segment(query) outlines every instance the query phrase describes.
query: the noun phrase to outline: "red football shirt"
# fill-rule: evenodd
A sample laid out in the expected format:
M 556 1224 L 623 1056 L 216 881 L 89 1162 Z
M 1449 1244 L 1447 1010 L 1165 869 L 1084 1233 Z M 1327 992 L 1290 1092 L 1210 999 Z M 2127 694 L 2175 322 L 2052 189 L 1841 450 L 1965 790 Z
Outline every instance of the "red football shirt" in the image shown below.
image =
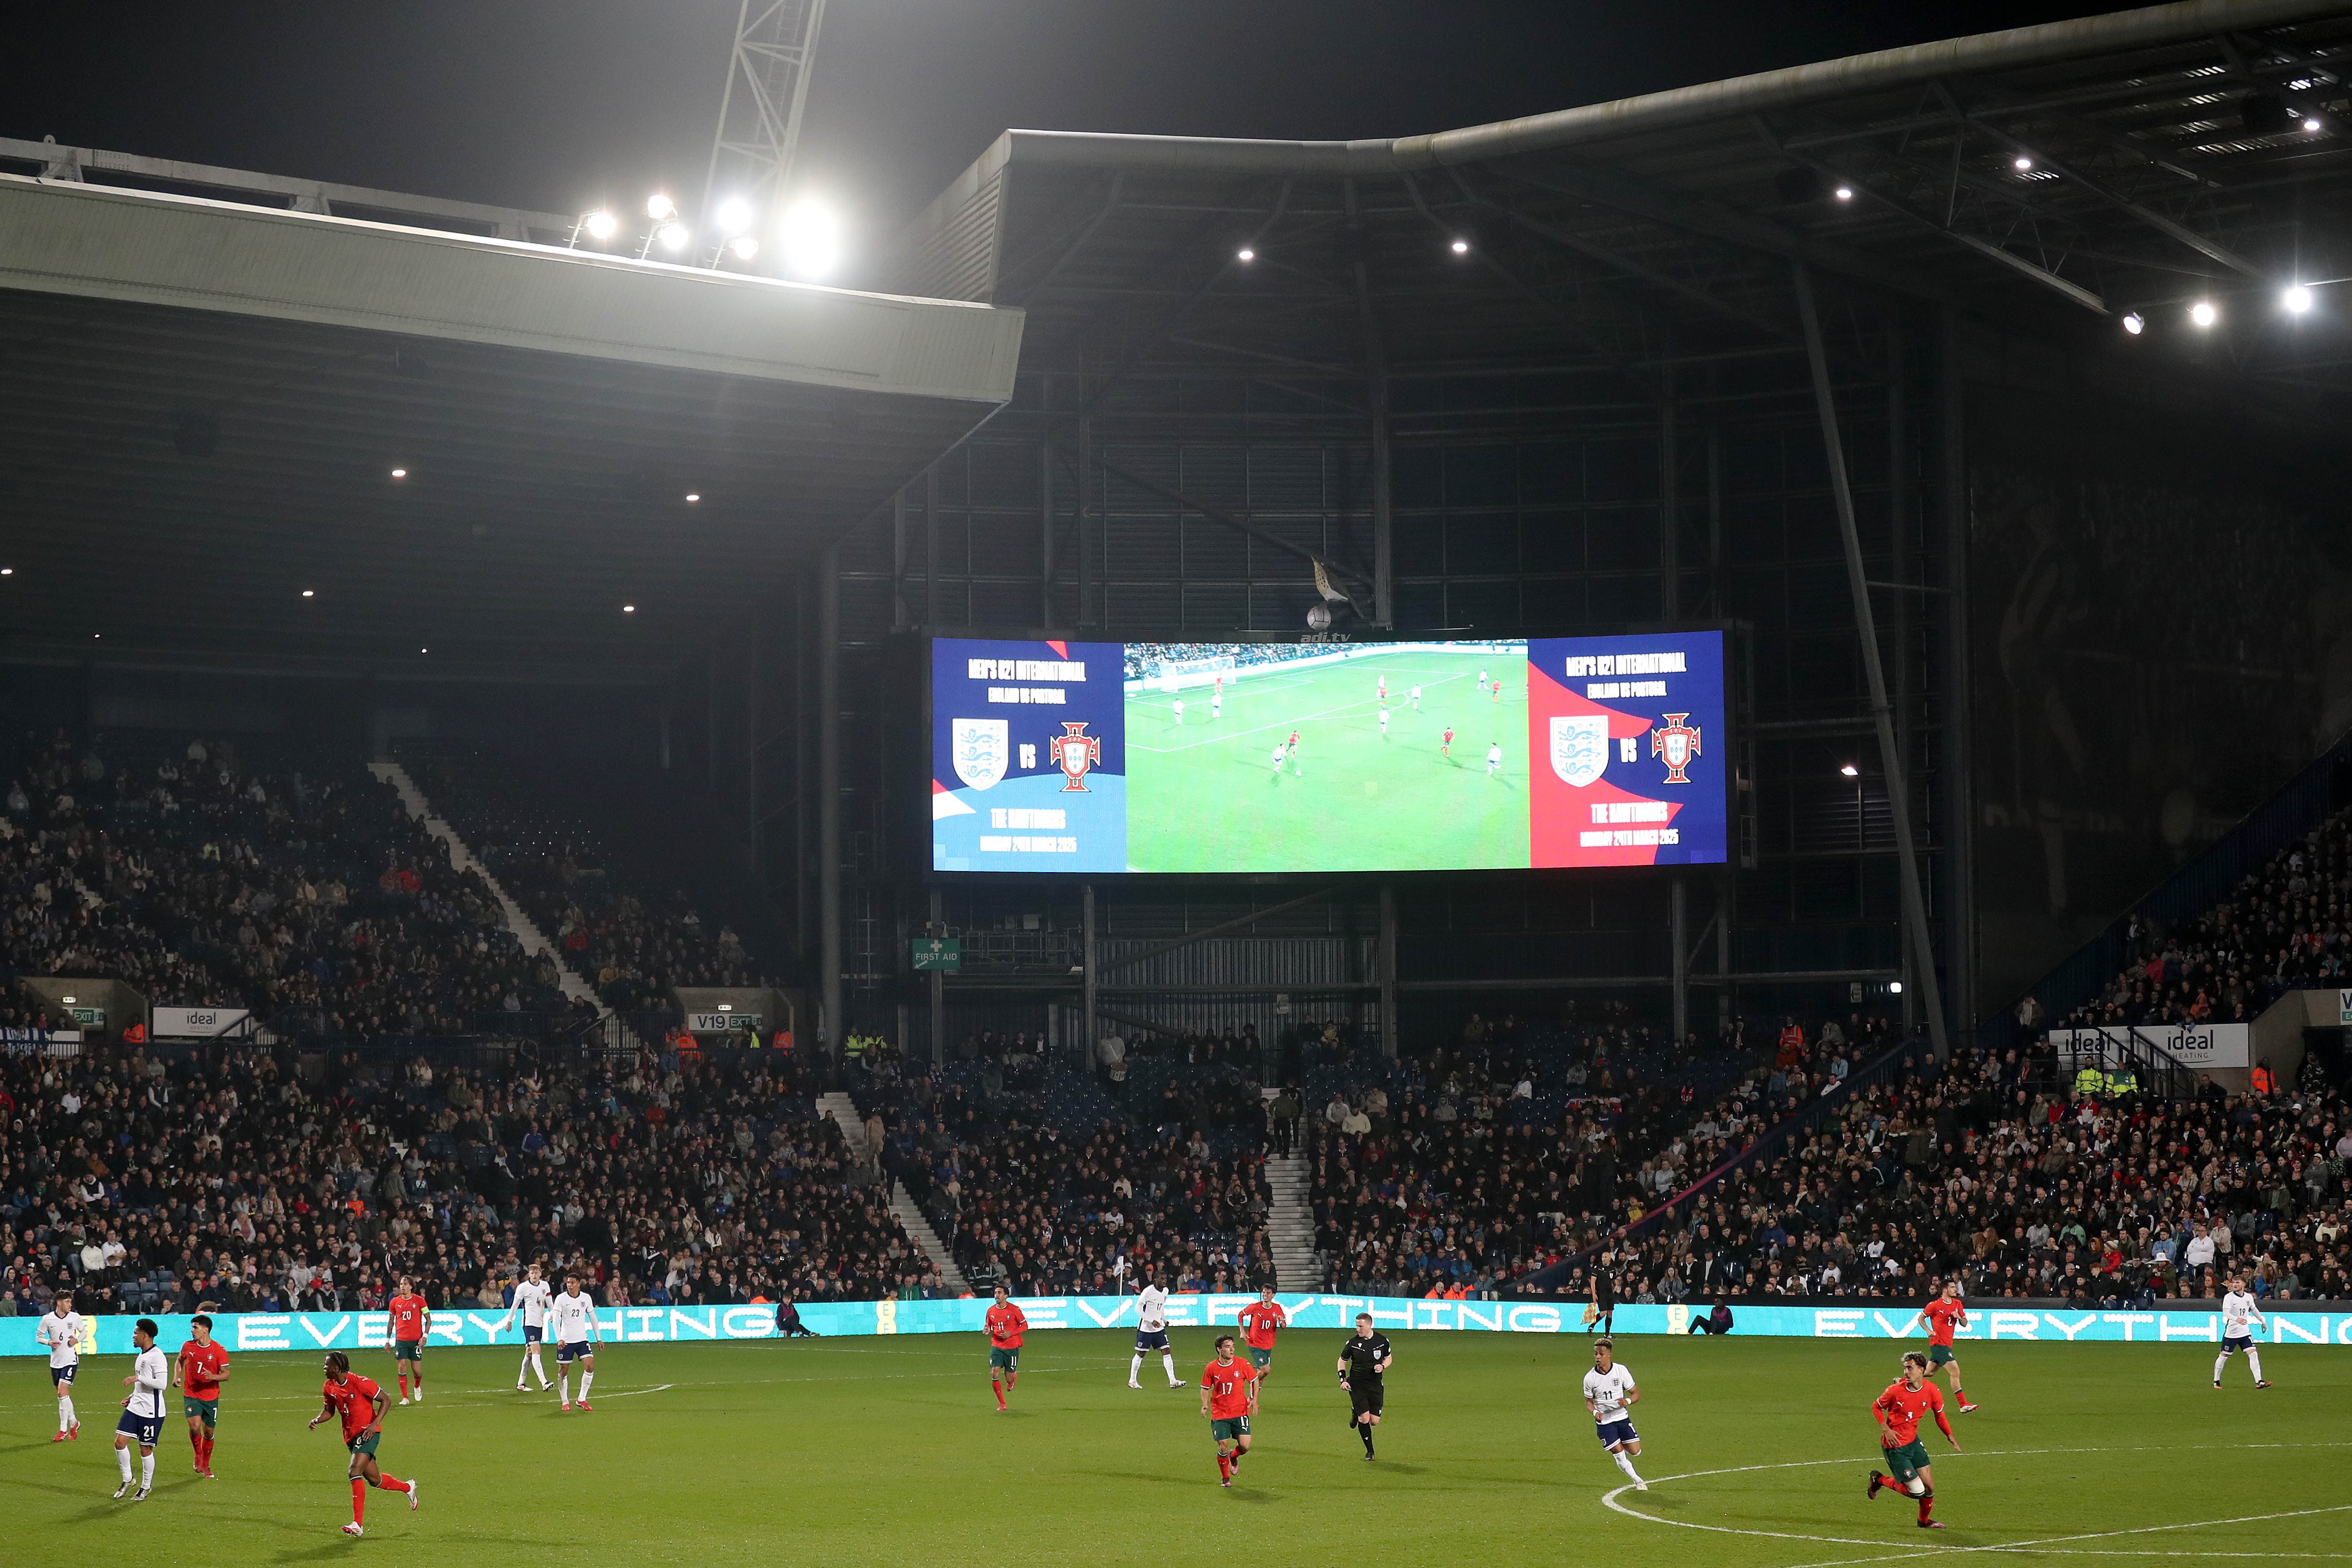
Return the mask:
M 1238 1313 L 1238 1321 L 1244 1328 L 1246 1342 L 1253 1348 L 1270 1351 L 1274 1348 L 1277 1331 L 1287 1324 L 1286 1312 L 1278 1305 L 1261 1301 L 1250 1303 Z
M 1924 1384 L 1916 1391 L 1909 1388 L 1898 1378 L 1873 1404 L 1874 1412 L 1883 1415 L 1894 1432 L 1897 1444 L 1906 1444 L 1916 1439 L 1920 1419 L 1930 1413 L 1940 1414 L 1944 1405 L 1943 1394 L 1933 1384 Z
M 374 1403 L 381 1394 L 380 1384 L 364 1376 L 354 1373 L 347 1374 L 341 1385 L 331 1380 L 323 1384 L 324 1400 L 337 1409 L 341 1416 L 344 1439 L 347 1443 L 356 1440 L 375 1417 Z
M 1017 1306 L 1009 1301 L 1001 1305 L 991 1305 L 986 1313 L 986 1331 L 994 1348 L 1009 1350 L 1020 1348 L 1027 1327 L 1025 1317 Z
M 1248 1415 L 1252 1384 L 1260 1375 L 1255 1367 L 1246 1361 L 1237 1358 L 1230 1362 L 1211 1361 L 1204 1368 L 1200 1385 L 1210 1391 L 1212 1419 L 1234 1419 Z
M 228 1357 L 224 1346 L 217 1340 L 199 1344 L 192 1339 L 184 1343 L 178 1353 L 184 1393 L 187 1397 L 204 1400 L 216 1399 L 219 1395 L 219 1378 L 228 1369 Z
M 1938 1299 L 1921 1308 L 1921 1314 L 1929 1326 L 1929 1345 L 1952 1347 L 1957 1328 L 1964 1325 L 1967 1315 L 1965 1306 L 1959 1301 Z
M 428 1309 L 426 1301 L 419 1295 L 411 1294 L 393 1298 L 386 1305 L 391 1316 L 393 1337 L 396 1342 L 420 1342 L 425 1337 L 425 1322 Z

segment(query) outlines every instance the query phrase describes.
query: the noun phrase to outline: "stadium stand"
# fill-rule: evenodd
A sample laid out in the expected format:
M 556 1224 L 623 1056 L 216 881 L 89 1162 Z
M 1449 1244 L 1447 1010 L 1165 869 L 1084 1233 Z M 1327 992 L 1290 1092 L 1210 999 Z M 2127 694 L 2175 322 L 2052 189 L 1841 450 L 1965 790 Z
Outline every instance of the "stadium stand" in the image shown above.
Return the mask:
M 776 983 L 724 924 L 712 931 L 683 890 L 658 888 L 588 823 L 556 807 L 509 763 L 484 747 L 404 743 L 397 752 L 428 798 L 486 862 L 608 1005 L 633 1019 L 644 1038 L 657 1038 L 679 1021 L 668 992 L 676 985 L 753 986 Z
M 467 1034 L 523 1009 L 560 1009 L 551 973 L 525 960 L 479 878 L 452 870 L 445 851 L 409 820 L 390 791 L 355 762 L 320 749 L 289 746 L 266 755 L 218 740 L 161 741 L 143 746 L 98 740 L 78 753 L 61 734 L 17 757 L 0 821 L 0 877 L 5 879 L 5 960 L 16 973 L 119 979 L 140 989 L 152 1005 L 247 1006 L 281 1035 L 320 1040 Z
M 66 1060 L 16 1054 L 0 1063 L 0 1209 L 12 1240 L 1 1310 L 37 1312 L 61 1279 L 79 1282 L 89 1311 L 379 1308 L 394 1278 L 413 1275 L 436 1305 L 493 1305 L 526 1260 L 586 1273 L 604 1303 L 872 1298 L 940 1290 L 936 1278 L 775 1053 L 747 1051 L 665 1068 L 652 1063 L 561 1067 L 496 1053 L 311 1054 L 245 1047 L 168 1050 L 110 1047 Z

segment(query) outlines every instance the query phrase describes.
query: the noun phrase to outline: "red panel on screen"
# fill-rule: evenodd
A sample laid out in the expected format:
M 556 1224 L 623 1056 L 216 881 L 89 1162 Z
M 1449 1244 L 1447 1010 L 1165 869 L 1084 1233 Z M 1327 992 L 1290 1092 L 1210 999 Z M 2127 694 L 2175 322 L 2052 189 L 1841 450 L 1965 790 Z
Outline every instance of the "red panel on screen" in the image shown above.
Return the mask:
M 1629 792 L 1607 781 L 1604 771 L 1616 759 L 1619 742 L 1642 736 L 1652 728 L 1652 721 L 1599 704 L 1569 689 L 1531 665 L 1529 674 L 1528 734 L 1531 866 L 1576 867 L 1652 865 L 1657 863 L 1656 832 L 1670 827 L 1682 805 Z M 1606 834 L 1610 843 L 1585 842 Z

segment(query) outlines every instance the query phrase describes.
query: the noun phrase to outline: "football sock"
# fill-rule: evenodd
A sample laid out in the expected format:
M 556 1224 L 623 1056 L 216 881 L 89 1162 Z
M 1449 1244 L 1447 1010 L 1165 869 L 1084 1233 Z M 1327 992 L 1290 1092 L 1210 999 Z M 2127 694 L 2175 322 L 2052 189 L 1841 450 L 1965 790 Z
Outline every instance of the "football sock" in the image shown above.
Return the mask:
M 68 1430 L 73 1423 L 74 1415 L 73 1405 L 69 1396 L 60 1395 L 58 1402 L 58 1430 L 62 1432 Z
M 353 1523 L 363 1523 L 363 1519 L 367 1484 L 362 1478 L 352 1478 L 351 1483 L 352 1497 Z
M 1917 1501 L 1917 1516 L 1919 1521 L 1924 1523 L 1930 1518 L 1934 1501 L 1934 1495 L 1931 1489 L 1919 1495 Z
M 201 1449 L 201 1459 L 205 1468 L 209 1469 L 211 1458 L 215 1448 L 216 1438 L 213 1429 L 207 1428 L 203 1436 Z
M 1618 1467 L 1632 1479 L 1640 1479 L 1634 1468 L 1631 1457 L 1621 1449 L 1613 1452 L 1612 1456 Z
M 397 1374 L 398 1389 L 401 1397 L 404 1400 L 409 1396 L 408 1379 L 406 1373 L 403 1372 Z
M 116 1451 L 121 1477 L 123 1483 L 128 1484 L 131 1479 L 131 1465 L 130 1452 L 127 1447 L 118 1447 Z
M 203 1464 L 205 1442 L 201 1429 L 191 1430 L 190 1436 L 191 1446 L 194 1459 L 199 1466 Z
M 1232 1474 L 1232 1468 L 1229 1458 L 1221 1450 L 1216 1457 L 1221 1479 L 1230 1480 Z
M 593 1376 L 593 1370 L 583 1371 L 581 1382 L 580 1399 L 583 1404 L 587 1401 Z
M 410 1489 L 409 1484 L 389 1475 L 380 1473 L 374 1483 L 377 1488 L 405 1493 Z
M 1372 1427 L 1367 1424 L 1360 1424 L 1357 1428 L 1366 1452 L 1370 1454 L 1374 1450 Z
M 2218 1384 L 2221 1381 L 2223 1371 L 2227 1363 L 2228 1357 L 2226 1352 L 2216 1355 L 2213 1366 L 2212 1381 Z
M 530 1367 L 538 1381 L 540 1388 L 543 1390 L 551 1385 L 545 1374 L 543 1362 L 540 1353 L 534 1352 L 530 1358 Z
M 1139 1373 L 1143 1359 L 1141 1353 L 1138 1352 L 1131 1358 L 1130 1370 L 1130 1383 L 1139 1381 Z
M 1175 1384 L 1181 1382 L 1176 1373 L 1171 1354 L 1162 1353 L 1163 1366 L 1170 1383 Z
M 2250 1368 L 2253 1380 L 2258 1383 L 2263 1380 L 2259 1352 L 2251 1348 L 2247 1352 Z
M 999 1409 L 1005 1408 L 1004 1389 L 1002 1380 L 992 1378 L 991 1384 Z
M 152 1449 L 142 1453 L 141 1464 L 141 1489 L 144 1490 L 152 1488 L 155 1467 L 155 1457 Z
M 568 1371 L 559 1371 L 560 1397 L 563 1403 L 570 1404 L 570 1380 Z

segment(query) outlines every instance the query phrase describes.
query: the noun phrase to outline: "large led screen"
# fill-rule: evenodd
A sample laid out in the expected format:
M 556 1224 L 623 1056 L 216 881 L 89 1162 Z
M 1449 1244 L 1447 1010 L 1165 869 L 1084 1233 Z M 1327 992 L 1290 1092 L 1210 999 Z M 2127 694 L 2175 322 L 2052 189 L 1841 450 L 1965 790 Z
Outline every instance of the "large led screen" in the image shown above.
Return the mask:
M 941 871 L 1247 873 L 1468 869 L 1722 863 L 1727 851 L 1724 641 L 1718 631 L 1518 640 L 1362 644 L 1136 644 L 937 638 L 931 647 L 933 868 Z

